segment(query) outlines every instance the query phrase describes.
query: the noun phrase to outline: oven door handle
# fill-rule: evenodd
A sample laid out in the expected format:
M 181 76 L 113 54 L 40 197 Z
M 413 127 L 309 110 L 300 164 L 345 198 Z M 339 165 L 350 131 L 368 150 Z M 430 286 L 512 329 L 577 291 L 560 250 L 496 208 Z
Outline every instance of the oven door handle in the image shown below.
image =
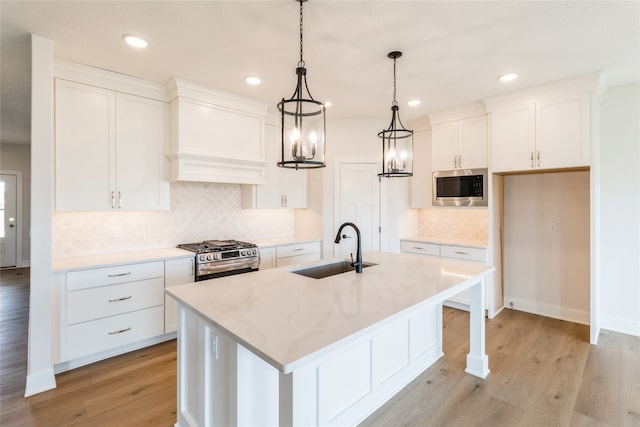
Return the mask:
M 246 258 L 235 260 L 228 260 L 224 263 L 211 266 L 202 265 L 198 266 L 198 272 L 200 275 L 209 274 L 220 272 L 232 271 L 233 270 L 245 268 L 258 268 L 259 262 L 257 257 L 248 259 Z

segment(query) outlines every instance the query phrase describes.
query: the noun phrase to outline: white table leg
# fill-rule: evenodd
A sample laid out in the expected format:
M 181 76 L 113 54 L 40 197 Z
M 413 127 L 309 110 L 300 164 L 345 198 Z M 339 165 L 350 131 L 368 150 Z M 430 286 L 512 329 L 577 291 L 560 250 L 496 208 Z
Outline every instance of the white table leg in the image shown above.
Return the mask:
M 467 367 L 464 371 L 470 374 L 485 379 L 490 371 L 488 367 L 488 357 L 485 353 L 485 302 L 484 279 L 483 279 L 470 288 L 471 297 L 470 312 L 470 351 L 467 357 Z

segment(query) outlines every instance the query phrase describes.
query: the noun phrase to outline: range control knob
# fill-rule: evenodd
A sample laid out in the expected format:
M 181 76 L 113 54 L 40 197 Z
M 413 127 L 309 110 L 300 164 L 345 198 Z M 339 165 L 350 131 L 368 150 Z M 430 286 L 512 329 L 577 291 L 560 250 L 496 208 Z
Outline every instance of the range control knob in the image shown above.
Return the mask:
M 219 253 L 215 253 L 213 256 L 214 259 L 216 260 L 220 260 L 221 258 L 221 254 Z
M 213 259 L 213 254 L 207 254 L 206 257 L 207 260 L 210 261 Z

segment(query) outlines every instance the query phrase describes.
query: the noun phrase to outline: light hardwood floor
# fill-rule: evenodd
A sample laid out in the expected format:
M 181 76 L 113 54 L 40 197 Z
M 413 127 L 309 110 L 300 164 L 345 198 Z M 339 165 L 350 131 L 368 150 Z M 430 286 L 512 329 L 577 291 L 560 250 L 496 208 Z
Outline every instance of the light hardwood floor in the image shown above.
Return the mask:
M 491 372 L 485 381 L 463 373 L 468 349 L 468 313 L 445 307 L 443 316 L 445 356 L 362 423 L 362 426 L 542 426 L 631 426 L 640 427 L 640 338 L 603 331 L 598 347 L 588 345 L 588 327 L 506 309 L 493 320 L 487 320 L 487 350 Z M 172 426 L 176 418 L 176 341 L 168 342 L 57 375 L 57 389 L 27 398 L 23 398 L 26 372 L 28 305 L 28 270 L 6 270 L 0 272 L 0 426 Z

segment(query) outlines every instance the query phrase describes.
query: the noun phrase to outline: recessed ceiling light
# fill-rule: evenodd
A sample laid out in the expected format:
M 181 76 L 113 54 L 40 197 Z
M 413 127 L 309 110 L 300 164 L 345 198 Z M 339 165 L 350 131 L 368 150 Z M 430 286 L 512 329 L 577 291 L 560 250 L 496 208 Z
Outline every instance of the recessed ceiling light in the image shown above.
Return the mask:
M 146 48 L 148 45 L 147 41 L 140 37 L 132 34 L 123 34 L 122 37 L 125 41 L 125 42 L 131 46 L 138 48 Z
M 417 99 L 412 100 L 408 101 L 408 105 L 413 107 L 416 106 L 420 105 L 421 101 Z
M 498 77 L 501 82 L 510 82 L 515 80 L 518 76 L 518 74 L 514 73 L 506 73 Z
M 330 101 L 325 101 L 324 104 L 325 108 L 326 106 L 327 108 L 332 106 L 332 102 Z
M 258 85 L 261 83 L 261 79 L 257 77 L 253 76 L 248 76 L 250 77 L 246 77 L 245 81 L 249 84 L 252 85 Z

